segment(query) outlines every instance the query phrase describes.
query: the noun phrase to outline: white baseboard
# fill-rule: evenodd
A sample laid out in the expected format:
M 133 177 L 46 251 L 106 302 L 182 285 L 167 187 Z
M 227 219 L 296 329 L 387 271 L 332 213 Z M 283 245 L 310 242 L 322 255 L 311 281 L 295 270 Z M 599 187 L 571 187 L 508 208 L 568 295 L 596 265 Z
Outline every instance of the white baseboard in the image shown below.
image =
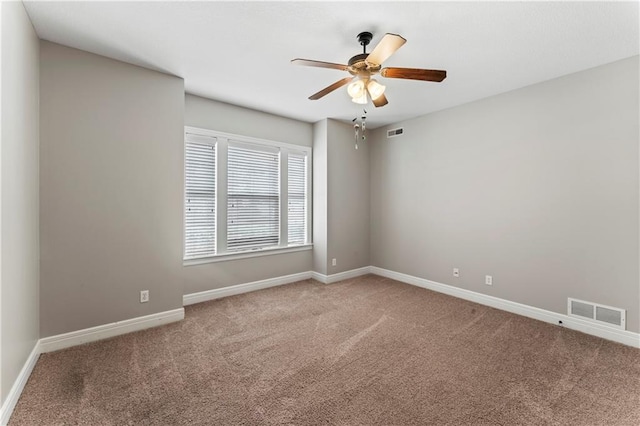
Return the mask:
M 0 425 L 6 426 L 16 405 L 32 371 L 35 366 L 41 352 L 40 353 L 39 341 L 37 341 L 9 392 L 4 402 L 0 408 Z
M 184 295 L 183 298 L 183 306 L 185 306 L 249 292 L 281 285 L 288 284 L 312 278 L 326 284 L 332 283 L 370 273 L 370 267 L 368 266 L 330 275 L 325 275 L 314 271 L 310 271 L 293 274 L 262 280 L 246 283 Z
M 329 284 L 337 282 L 344 280 L 353 278 L 364 275 L 370 273 L 370 266 L 363 267 L 329 275 L 325 275 L 318 272 L 312 271 L 311 273 L 311 277 L 316 280 L 320 282 L 325 284 Z
M 328 280 L 328 276 L 315 271 L 312 271 L 311 274 L 311 278 L 322 283 L 326 284 Z
M 312 272 L 304 272 L 262 280 L 236 285 L 194 293 L 183 295 L 183 305 L 185 306 L 229 296 L 236 295 L 253 291 L 267 288 L 296 282 L 308 279 L 312 277 Z
M 574 317 L 519 303 L 479 293 L 405 274 L 377 267 L 371 266 L 371 273 L 399 281 L 481 304 L 527 317 L 568 328 L 640 349 L 640 334 L 629 331 L 603 325 L 591 323 Z
M 146 329 L 178 321 L 184 319 L 184 307 L 172 310 L 153 314 L 107 324 L 44 338 L 40 339 L 39 344 L 41 353 L 45 353 L 103 339 Z

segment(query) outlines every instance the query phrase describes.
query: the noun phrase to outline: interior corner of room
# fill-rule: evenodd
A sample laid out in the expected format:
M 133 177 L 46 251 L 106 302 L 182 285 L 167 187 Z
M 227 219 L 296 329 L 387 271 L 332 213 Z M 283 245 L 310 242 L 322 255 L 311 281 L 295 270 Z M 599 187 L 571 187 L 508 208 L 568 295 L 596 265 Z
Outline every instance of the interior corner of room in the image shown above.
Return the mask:
M 7 421 L 39 353 L 183 319 L 185 305 L 310 278 L 329 283 L 371 272 L 550 322 L 574 320 L 575 329 L 640 347 L 640 240 L 639 59 L 636 55 L 419 116 L 368 129 L 367 140 L 354 150 L 354 124 L 330 117 L 310 122 L 187 93 L 183 78 L 38 38 L 22 2 L 1 2 L 1 28 L 0 273 L 0 422 Z M 184 126 L 296 145 L 312 149 L 312 248 L 187 266 L 183 265 Z M 625 329 L 610 329 L 567 314 L 569 298 L 624 310 Z M 140 303 L 139 291 L 148 290 L 149 303 Z

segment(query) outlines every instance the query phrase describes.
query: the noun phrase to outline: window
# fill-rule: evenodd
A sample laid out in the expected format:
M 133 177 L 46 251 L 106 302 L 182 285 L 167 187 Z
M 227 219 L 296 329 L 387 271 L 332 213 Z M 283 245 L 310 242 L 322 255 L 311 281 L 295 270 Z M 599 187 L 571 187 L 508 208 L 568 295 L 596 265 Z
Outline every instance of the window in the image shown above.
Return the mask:
M 288 159 L 288 243 L 303 244 L 307 241 L 307 228 L 306 224 L 307 210 L 307 193 L 306 189 L 307 185 L 307 169 L 306 156 L 303 154 L 298 154 L 290 153 Z
M 264 254 L 269 251 L 307 247 L 310 243 L 310 148 L 232 135 L 201 129 L 185 127 L 185 224 L 184 259 L 212 261 L 235 255 Z
M 215 254 L 216 244 L 216 219 L 215 214 L 216 190 L 216 153 L 215 146 L 216 138 L 186 134 L 185 145 L 185 235 L 184 258 L 189 259 L 210 256 Z
M 230 143 L 228 149 L 228 185 L 227 250 L 232 251 L 254 249 L 264 247 L 277 246 L 279 241 L 279 213 L 280 199 L 279 170 L 279 154 L 277 149 L 263 149 L 259 146 L 251 147 Z

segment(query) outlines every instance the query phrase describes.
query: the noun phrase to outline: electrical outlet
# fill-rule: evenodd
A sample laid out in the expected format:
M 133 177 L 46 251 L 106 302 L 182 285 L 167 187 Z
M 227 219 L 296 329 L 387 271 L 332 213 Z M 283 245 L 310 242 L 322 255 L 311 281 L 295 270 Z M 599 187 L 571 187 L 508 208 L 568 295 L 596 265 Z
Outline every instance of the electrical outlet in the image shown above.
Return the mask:
M 149 301 L 149 290 L 142 290 L 144 291 L 140 291 L 140 303 L 145 303 Z
M 337 261 L 336 258 L 333 258 L 332 261 L 332 266 L 336 266 L 337 265 Z
M 486 285 L 490 285 L 491 287 L 492 283 L 492 276 L 490 275 L 486 275 L 485 278 L 485 283 Z
M 459 268 L 453 268 L 453 276 L 457 278 L 460 276 Z

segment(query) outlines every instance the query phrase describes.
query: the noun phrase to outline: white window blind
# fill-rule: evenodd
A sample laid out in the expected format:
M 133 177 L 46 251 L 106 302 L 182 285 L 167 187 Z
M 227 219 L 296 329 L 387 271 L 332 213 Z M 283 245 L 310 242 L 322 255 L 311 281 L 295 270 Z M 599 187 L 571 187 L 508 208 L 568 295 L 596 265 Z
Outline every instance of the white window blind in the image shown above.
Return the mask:
M 307 241 L 306 235 L 307 227 L 306 218 L 307 220 L 307 183 L 306 179 L 307 175 L 307 159 L 306 154 L 289 153 L 288 158 L 288 244 L 305 244 Z
M 215 146 L 216 138 L 187 134 L 185 146 L 185 253 L 185 259 L 204 257 L 214 255 L 216 251 L 216 213 L 215 209 L 216 195 L 215 191 L 216 165 L 216 151 Z
M 229 141 L 228 149 L 227 234 L 227 251 L 234 251 L 250 250 L 265 247 L 277 246 L 279 242 L 279 207 L 280 203 L 279 194 L 279 153 L 277 149 Z

